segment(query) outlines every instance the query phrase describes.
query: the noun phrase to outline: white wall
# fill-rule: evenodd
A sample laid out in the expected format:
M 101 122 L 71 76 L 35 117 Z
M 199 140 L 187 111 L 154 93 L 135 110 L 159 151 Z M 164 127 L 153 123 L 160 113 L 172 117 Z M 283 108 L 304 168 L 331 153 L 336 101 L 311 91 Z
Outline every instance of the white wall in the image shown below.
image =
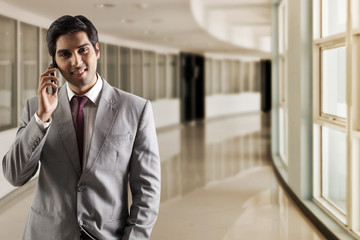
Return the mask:
M 3 158 L 3 157 L 7 152 L 11 146 L 15 138 L 16 133 L 17 129 L 11 129 L 9 130 L 0 132 L 0 149 L 1 163 Z M 3 174 L 0 174 L 0 199 L 10 192 L 16 188 L 12 186 L 8 183 Z
M 166 127 L 167 126 L 176 125 L 180 123 L 180 100 L 178 99 L 162 99 L 152 102 L 152 105 L 156 128 Z
M 253 112 L 260 111 L 260 93 L 252 93 L 248 92 L 250 93 L 228 94 L 224 95 L 220 94 L 209 96 L 206 97 L 206 118 L 209 118 L 236 114 Z

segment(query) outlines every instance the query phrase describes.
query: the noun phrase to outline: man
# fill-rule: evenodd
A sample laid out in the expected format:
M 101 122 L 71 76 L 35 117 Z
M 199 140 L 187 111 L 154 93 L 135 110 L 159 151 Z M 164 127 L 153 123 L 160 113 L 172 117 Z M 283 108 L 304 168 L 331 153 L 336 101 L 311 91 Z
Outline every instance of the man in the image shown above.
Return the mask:
M 3 159 L 3 168 L 4 174 L 10 183 L 16 186 L 22 186 L 34 176 L 40 165 L 40 170 L 37 187 L 22 239 L 37 240 L 57 239 L 61 240 L 88 239 L 149 239 L 151 231 L 157 217 L 160 198 L 160 164 L 156 134 L 150 102 L 112 87 L 96 73 L 97 61 L 100 55 L 98 41 L 97 30 L 89 20 L 83 16 L 63 16 L 52 23 L 47 33 L 47 42 L 49 51 L 55 65 L 66 80 L 63 86 L 59 87 L 50 80 L 58 82 L 58 78 L 50 75 L 56 71 L 50 67 L 40 77 L 37 97 L 28 100 L 23 111 L 19 129 L 14 143 Z M 130 187 L 132 199 L 131 209 L 128 208 L 128 183 Z M 48 87 L 55 88 L 55 93 L 48 94 Z

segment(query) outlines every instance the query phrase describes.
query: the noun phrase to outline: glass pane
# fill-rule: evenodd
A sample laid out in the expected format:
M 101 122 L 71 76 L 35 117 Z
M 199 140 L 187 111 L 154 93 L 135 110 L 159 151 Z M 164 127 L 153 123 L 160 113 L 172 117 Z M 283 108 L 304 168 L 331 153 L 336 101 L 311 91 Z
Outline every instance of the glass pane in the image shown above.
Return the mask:
M 346 150 L 347 145 L 346 142 L 346 134 L 332 129 L 331 128 L 323 127 L 322 130 L 322 196 L 333 204 L 345 213 L 346 213 L 346 170 L 347 166 L 346 161 L 347 157 Z
M 212 79 L 213 93 L 216 94 L 220 93 L 221 75 L 221 64 L 220 60 L 214 60 L 213 67 Z
M 286 125 L 285 112 L 283 108 L 281 106 L 279 109 L 279 153 L 281 158 L 286 165 L 289 163 L 287 163 L 286 152 L 286 144 L 285 146 L 286 140 L 286 133 L 285 135 Z
M 322 112 L 325 113 L 346 118 L 346 47 L 340 47 L 336 48 L 322 51 Z
M 285 99 L 286 81 L 287 74 L 286 71 L 286 62 L 285 57 L 281 56 L 279 63 L 279 77 L 280 81 L 279 86 L 279 102 L 281 103 L 285 103 Z M 258 70 L 261 71 L 261 70 L 262 69 Z
M 40 70 L 41 68 L 41 73 L 45 71 L 49 66 L 52 61 L 51 57 L 49 54 L 46 40 L 46 36 L 47 30 L 45 29 L 41 29 L 41 65 Z
M 107 67 L 106 74 L 106 80 L 113 86 L 118 88 L 119 87 L 118 78 L 119 80 L 118 67 L 118 48 L 117 46 L 108 44 L 106 48 L 106 69 Z
M 256 92 L 260 92 L 261 85 L 260 84 L 260 62 L 255 62 L 254 65 L 254 91 Z
M 122 47 L 120 47 L 120 88 L 125 91 L 129 92 L 131 91 L 130 70 L 130 48 Z
M 107 75 L 106 77 L 105 64 L 105 57 L 106 53 L 105 48 L 105 44 L 103 43 L 99 43 L 100 57 L 97 62 L 97 71 L 101 76 L 102 77 L 106 79 Z
M 242 89 L 245 93 L 246 92 L 250 91 L 249 76 L 249 66 L 250 66 L 249 62 L 242 62 L 241 71 L 242 69 Z
M 16 24 L 15 20 L 10 19 L 0 16 L 0 53 L 0 103 L 0 129 L 10 128 L 17 124 L 15 118 L 16 115 L 15 102 L 16 77 L 15 73 L 16 45 Z
M 156 75 L 155 68 L 155 60 L 156 60 L 155 56 L 155 52 L 147 51 L 145 51 L 144 54 L 144 91 L 145 93 L 144 98 L 151 100 L 155 100 L 156 98 L 156 80 L 155 73 Z
M 166 56 L 162 54 L 159 54 L 157 60 L 158 58 L 158 96 L 160 99 L 166 97 Z
M 39 61 L 38 63 L 39 55 L 39 45 L 38 28 L 34 26 L 23 23 L 21 23 L 20 28 L 20 51 L 21 57 L 20 61 L 21 71 L 21 89 L 20 87 L 21 95 L 21 109 L 23 108 L 26 100 L 31 97 L 36 96 L 37 92 L 38 83 L 39 75 L 38 68 L 39 70 Z
M 236 61 L 231 61 L 230 76 L 230 87 L 229 92 L 231 93 L 235 93 L 236 91 Z
M 341 0 L 322 0 L 322 37 L 327 37 L 334 34 L 341 33 L 346 31 L 347 5 L 347 1 Z
M 132 51 L 132 93 L 134 93 L 134 94 L 142 97 L 143 95 L 143 77 L 142 70 L 143 72 L 142 63 L 142 50 L 138 50 L 134 49 Z
M 205 76 L 206 80 L 206 94 L 207 96 L 212 95 L 212 91 L 211 78 L 211 74 L 212 68 L 211 70 L 212 60 L 210 59 L 206 59 L 206 66 L 205 68 L 206 72 Z
M 170 55 L 169 67 L 169 71 L 170 71 L 169 75 L 171 79 L 169 83 L 170 83 L 170 85 L 168 89 L 170 89 L 168 98 L 178 98 L 179 96 L 179 89 L 178 78 L 177 59 L 178 59 L 177 55 Z
M 240 68 L 240 61 L 235 61 L 234 64 L 234 69 L 233 67 L 234 75 L 234 93 L 239 93 L 240 91 L 240 70 L 239 72 Z

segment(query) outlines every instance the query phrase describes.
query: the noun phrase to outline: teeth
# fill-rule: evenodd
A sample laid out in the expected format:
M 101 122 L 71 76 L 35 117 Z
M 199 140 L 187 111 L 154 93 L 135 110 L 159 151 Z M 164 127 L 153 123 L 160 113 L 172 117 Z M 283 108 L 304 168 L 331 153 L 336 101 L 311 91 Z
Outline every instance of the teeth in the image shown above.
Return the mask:
M 77 71 L 71 73 L 75 74 L 80 74 L 84 73 L 86 69 L 82 69 L 82 71 Z

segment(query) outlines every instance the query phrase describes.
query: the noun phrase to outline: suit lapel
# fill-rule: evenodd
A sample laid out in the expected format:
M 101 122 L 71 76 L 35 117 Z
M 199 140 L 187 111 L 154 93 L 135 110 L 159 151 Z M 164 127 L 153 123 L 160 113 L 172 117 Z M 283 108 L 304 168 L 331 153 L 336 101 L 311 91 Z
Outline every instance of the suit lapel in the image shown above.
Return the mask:
M 96 115 L 94 127 L 92 137 L 85 169 L 84 171 L 89 171 L 92 167 L 97 159 L 100 153 L 106 138 L 107 138 L 116 118 L 118 111 L 117 109 L 113 108 L 113 104 L 118 101 L 114 96 L 113 89 L 104 79 L 103 83 L 103 87 Z
M 75 170 L 80 177 L 81 171 L 78 151 L 77 142 L 74 125 L 73 124 L 73 118 L 72 118 L 70 106 L 65 86 L 60 88 L 58 94 L 59 100 L 57 109 L 54 111 L 53 116 L 54 122 L 56 123 L 59 134 L 67 152 L 68 157 L 70 160 Z

